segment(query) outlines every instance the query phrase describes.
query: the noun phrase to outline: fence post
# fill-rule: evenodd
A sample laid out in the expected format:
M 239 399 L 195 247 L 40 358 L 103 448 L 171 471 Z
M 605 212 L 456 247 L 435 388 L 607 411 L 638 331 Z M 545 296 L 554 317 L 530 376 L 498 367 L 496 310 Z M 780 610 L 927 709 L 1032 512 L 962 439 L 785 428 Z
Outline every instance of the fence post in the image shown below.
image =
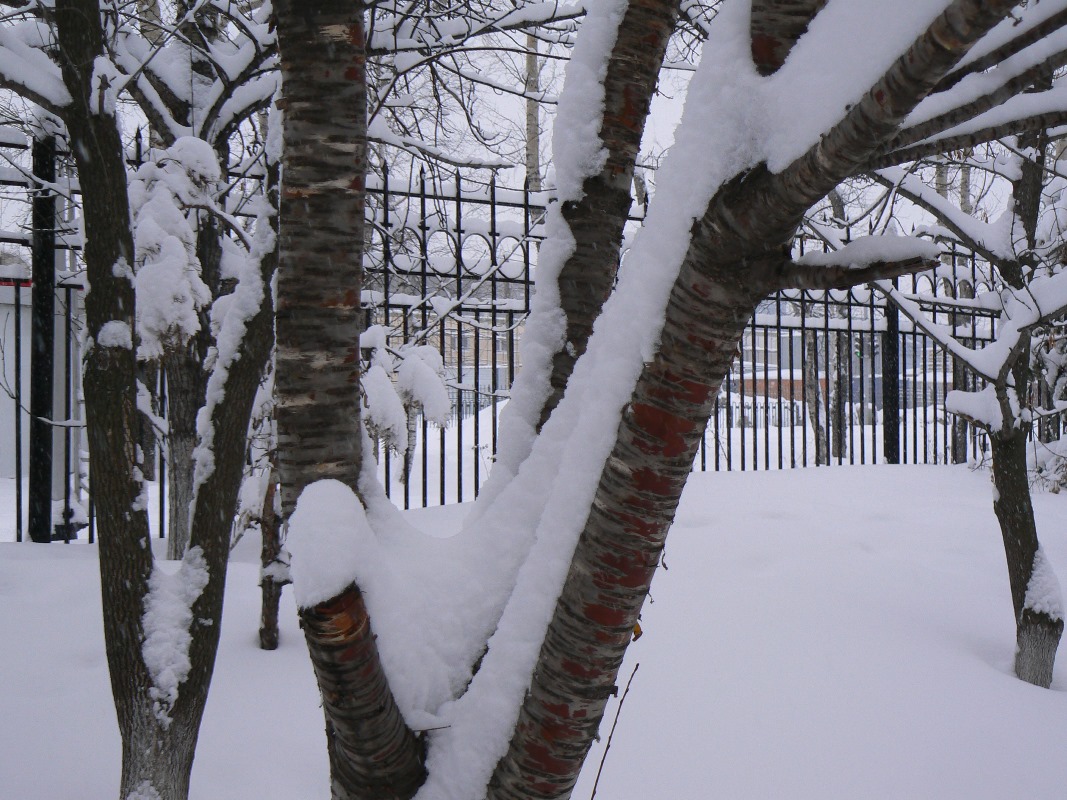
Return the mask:
M 55 222 L 56 200 L 50 185 L 55 182 L 55 137 L 34 138 L 32 145 L 32 170 L 36 179 L 32 203 L 32 315 L 30 399 L 29 508 L 29 534 L 32 541 L 42 543 L 52 541 L 52 522 L 51 518 L 53 435 L 52 426 L 54 402 L 53 392 L 55 305 Z
M 887 299 L 885 307 L 886 327 L 882 345 L 881 359 L 882 377 L 883 443 L 883 455 L 885 463 L 900 464 L 900 401 L 899 378 L 899 311 L 893 303 Z M 893 284 L 896 289 L 898 279 L 894 279 Z

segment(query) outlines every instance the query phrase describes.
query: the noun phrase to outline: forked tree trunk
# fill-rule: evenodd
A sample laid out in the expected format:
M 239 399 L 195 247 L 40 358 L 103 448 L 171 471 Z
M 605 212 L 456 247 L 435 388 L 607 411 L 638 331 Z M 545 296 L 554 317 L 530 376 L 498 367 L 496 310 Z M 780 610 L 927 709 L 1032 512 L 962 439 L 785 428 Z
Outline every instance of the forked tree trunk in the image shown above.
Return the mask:
M 1033 577 L 1035 561 L 1039 546 L 1026 465 L 1026 432 L 1020 428 L 1006 433 L 991 433 L 990 438 L 995 495 L 994 509 L 1001 527 L 1017 628 L 1016 674 L 1022 680 L 1047 688 L 1051 683 L 1056 652 L 1063 629 L 1063 620 L 1041 610 L 1027 607 L 1026 598 Z
M 86 298 L 87 328 L 93 344 L 88 349 L 84 375 L 90 455 L 100 539 L 99 552 L 105 643 L 122 747 L 121 799 L 184 800 L 187 796 L 192 762 L 219 636 L 230 527 L 243 463 L 249 411 L 265 357 L 273 310 L 268 292 L 260 310 L 248 323 L 249 337 L 221 390 L 226 394 L 213 413 L 215 467 L 201 487 L 194 510 L 192 543 L 201 548 L 209 582 L 192 607 L 190 671 L 172 708 L 162 710 L 152 698 L 153 681 L 143 656 L 145 600 L 153 565 L 146 510 L 140 501 L 142 485 L 134 473 L 139 417 L 136 407 L 135 301 L 130 269 L 134 254 L 124 157 L 115 117 L 99 107 L 101 89 L 91 84 L 94 61 L 104 53 L 100 6 L 95 0 L 57 0 L 55 14 L 63 79 L 74 101 L 65 114 L 83 193 L 86 264 L 91 291 Z M 269 287 L 274 262 L 263 261 L 261 279 Z
M 789 246 L 803 213 L 845 177 L 858 171 L 932 87 L 1009 10 L 1011 3 L 959 0 L 943 13 L 837 125 L 803 156 L 777 175 L 761 167 L 736 177 L 717 192 L 703 217 L 693 223 L 690 245 L 673 288 L 654 361 L 644 366 L 622 418 L 537 662 L 507 754 L 497 763 L 487 798 L 560 798 L 569 796 L 587 751 L 595 736 L 633 628 L 661 554 L 664 541 L 719 386 L 729 367 L 745 326 L 759 301 L 770 291 L 790 284 Z
M 990 432 L 992 470 L 997 493 L 994 506 L 1001 527 L 1017 626 L 1016 674 L 1020 679 L 1046 688 L 1050 687 L 1056 651 L 1063 628 L 1062 617 L 1054 617 L 1027 603 L 1027 595 L 1033 576 L 1039 545 L 1031 498 L 1026 456 L 1026 441 L 1030 425 L 1005 425 L 1006 430 Z M 1032 147 L 1038 152 L 1035 158 L 1024 157 L 1018 177 L 1013 182 L 1014 212 L 1025 236 L 1023 252 L 1018 259 L 996 264 L 1002 278 L 1012 289 L 1025 289 L 1026 274 L 1033 265 L 1044 178 L 1044 155 L 1048 145 L 1048 135 L 1039 134 L 1020 137 L 1019 144 L 1022 148 Z M 1016 355 L 1010 371 L 1012 383 L 1023 394 L 1031 384 L 1030 347 L 1027 339 L 1026 344 Z M 1002 406 L 1007 408 L 1006 386 L 997 385 L 997 394 Z
M 283 517 L 288 518 L 303 487 L 320 478 L 336 478 L 357 491 L 362 462 L 362 435 L 359 408 L 359 337 L 363 322 L 360 301 L 363 247 L 366 157 L 366 54 L 363 4 L 349 0 L 281 0 L 276 7 L 284 96 L 284 164 L 281 209 L 281 261 L 278 284 L 276 406 Z M 334 600 L 301 611 L 309 652 L 322 694 L 330 761 L 332 797 L 336 800 L 407 797 L 424 781 L 421 744 L 403 721 L 385 677 L 358 587 L 353 586 Z

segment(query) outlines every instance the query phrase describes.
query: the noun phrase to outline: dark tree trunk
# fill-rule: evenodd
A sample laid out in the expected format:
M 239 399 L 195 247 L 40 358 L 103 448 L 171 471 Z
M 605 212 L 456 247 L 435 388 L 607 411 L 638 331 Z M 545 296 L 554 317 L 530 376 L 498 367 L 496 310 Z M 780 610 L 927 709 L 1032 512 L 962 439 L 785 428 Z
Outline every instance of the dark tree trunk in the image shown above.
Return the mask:
M 1056 651 L 1063 629 L 1063 620 L 1026 606 L 1027 591 L 1030 586 L 1039 545 L 1026 466 L 1026 430 L 1016 429 L 1006 433 L 990 433 L 993 478 L 996 490 L 994 509 L 1000 524 L 1007 564 L 1017 628 L 1016 674 L 1022 680 L 1047 688 L 1051 683 Z
M 93 489 L 100 536 L 99 550 L 105 642 L 123 752 L 120 797 L 147 796 L 176 800 L 187 798 L 191 766 L 218 642 L 230 530 L 244 458 L 249 411 L 269 347 L 273 311 L 268 291 L 260 311 L 247 323 L 248 337 L 221 388 L 226 397 L 212 411 L 214 468 L 199 488 L 193 513 L 192 544 L 201 549 L 208 574 L 208 584 L 193 605 L 191 668 L 172 707 L 162 709 L 152 698 L 153 681 L 143 656 L 145 600 L 153 565 L 146 510 L 142 498 L 143 485 L 135 472 L 140 416 L 136 408 L 135 301 L 132 281 L 133 245 L 124 156 L 116 120 L 107 107 L 101 108 L 103 92 L 90 84 L 93 60 L 104 52 L 100 5 L 92 0 L 58 0 L 55 14 L 63 79 L 74 101 L 65 116 L 83 193 L 86 264 L 91 291 L 86 298 L 87 328 L 92 343 L 86 356 L 84 380 Z M 275 263 L 267 258 L 262 264 L 263 286 L 269 286 Z
M 140 444 L 142 452 L 142 463 L 141 468 L 144 479 L 148 481 L 156 481 L 158 452 L 158 434 L 152 420 L 142 415 L 141 424 Z M 152 410 L 155 415 L 160 416 L 157 393 L 159 376 L 159 366 L 157 362 L 143 363 L 139 364 L 139 379 L 151 395 Z
M 193 454 L 197 443 L 197 416 L 204 402 L 206 379 L 194 341 L 179 349 L 168 349 L 162 358 L 167 380 L 167 412 L 168 432 L 167 439 L 168 527 L 167 559 L 178 560 L 184 556 L 190 542 L 192 503 L 194 496 L 193 480 L 194 466 Z
M 277 487 L 277 472 L 272 469 L 265 494 L 260 521 L 262 541 L 261 554 L 261 621 L 259 631 L 260 649 L 269 650 L 277 649 L 279 641 L 279 605 L 284 582 L 277 579 L 275 572 L 279 565 L 282 549 L 280 520 L 275 510 Z
M 105 644 L 113 694 L 123 746 L 121 797 L 125 797 L 146 782 L 162 790 L 165 780 L 179 791 L 187 784 L 192 752 L 158 725 L 147 693 L 152 682 L 141 654 L 143 602 L 153 565 L 146 508 L 139 501 L 144 486 L 135 471 L 141 419 L 136 407 L 135 310 L 132 276 L 133 248 L 122 145 L 114 116 L 95 105 L 90 85 L 93 60 L 104 51 L 99 5 L 92 0 L 58 0 L 55 15 L 64 82 L 74 101 L 65 118 L 83 192 L 86 270 L 91 289 L 86 298 L 87 348 L 83 378 L 98 534 Z M 168 741 L 169 764 L 153 758 L 160 741 Z M 184 795 L 167 793 L 166 800 Z
M 1027 607 L 1026 599 L 1033 575 L 1039 545 L 1031 498 L 1026 456 L 1026 440 L 1031 426 L 1008 423 L 1006 414 L 1004 430 L 990 432 L 991 459 L 996 496 L 994 509 L 999 521 L 1004 545 L 1017 627 L 1016 674 L 1020 679 L 1046 688 L 1050 687 L 1056 651 L 1063 628 L 1063 618 L 1049 616 L 1044 610 Z M 1024 289 L 1035 262 L 1036 231 L 1041 207 L 1041 194 L 1044 183 L 1044 154 L 1049 141 L 1045 134 L 1020 138 L 1020 147 L 1035 147 L 1039 155 L 1036 159 L 1024 158 L 1019 176 L 1013 183 L 1014 210 L 1026 237 L 1023 252 L 1017 254 L 1017 260 L 997 264 L 1002 279 L 1013 289 Z M 1027 403 L 1026 394 L 1033 377 L 1030 365 L 1029 341 L 1016 355 L 1010 373 L 1012 384 L 1019 391 L 1018 403 Z M 997 394 L 1003 408 L 1009 408 L 1006 385 L 997 385 Z
M 283 81 L 285 161 L 281 207 L 281 261 L 278 285 L 276 404 L 283 518 L 288 518 L 303 487 L 319 479 L 334 478 L 357 490 L 362 463 L 362 435 L 359 408 L 359 336 L 362 328 L 361 291 L 367 142 L 364 4 L 347 0 L 282 0 L 276 8 Z M 358 587 L 354 586 L 334 600 L 301 611 L 309 652 L 322 693 L 331 770 L 331 789 L 334 800 L 410 797 L 425 778 L 421 744 L 405 724 L 387 683 Z

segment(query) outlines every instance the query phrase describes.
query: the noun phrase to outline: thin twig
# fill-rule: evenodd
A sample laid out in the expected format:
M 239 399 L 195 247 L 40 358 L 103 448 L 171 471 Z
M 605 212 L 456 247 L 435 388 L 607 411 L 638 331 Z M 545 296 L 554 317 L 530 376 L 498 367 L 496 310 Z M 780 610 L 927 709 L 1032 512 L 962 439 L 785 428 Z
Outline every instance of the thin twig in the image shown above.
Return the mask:
M 619 702 L 610 732 L 609 733 L 603 754 L 601 758 L 593 788 L 590 796 L 590 800 L 594 800 L 599 782 L 612 741 L 615 730 L 618 723 L 622 708 L 631 686 L 633 680 L 639 667 L 639 663 L 636 663 Z

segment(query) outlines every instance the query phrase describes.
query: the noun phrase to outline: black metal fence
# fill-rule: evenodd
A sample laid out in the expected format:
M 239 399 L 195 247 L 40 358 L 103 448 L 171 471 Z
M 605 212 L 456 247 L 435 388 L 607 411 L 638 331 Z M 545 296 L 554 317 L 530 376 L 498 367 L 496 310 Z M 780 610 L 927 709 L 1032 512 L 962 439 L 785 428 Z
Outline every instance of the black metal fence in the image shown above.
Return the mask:
M 414 452 L 402 454 L 379 448 L 380 475 L 388 491 L 404 508 L 473 500 L 496 452 L 498 412 L 519 364 L 517 342 L 528 310 L 545 197 L 528 191 L 502 190 L 493 182 L 439 184 L 421 178 L 399 189 L 386 176 L 373 188 L 374 230 L 365 299 L 370 324 L 386 324 L 396 345 L 418 337 L 440 349 L 454 400 L 454 417 L 444 430 L 418 419 Z M 781 293 L 763 302 L 747 329 L 733 369 L 721 388 L 695 467 L 704 470 L 781 469 L 814 465 L 961 462 L 977 455 L 984 444 L 973 428 L 943 411 L 948 391 L 975 388 L 974 380 L 871 288 L 846 291 Z M 978 347 L 995 335 L 995 314 L 966 312 L 950 305 L 954 297 L 970 297 L 992 288 L 986 267 L 970 253 L 953 252 L 937 275 L 899 279 L 902 288 L 922 301 L 936 323 L 951 322 L 968 343 Z M 797 249 L 801 254 L 812 241 L 798 237 Z
M 16 541 L 21 541 L 26 533 L 35 541 L 72 537 L 89 516 L 88 482 L 81 449 L 80 373 L 76 342 L 80 328 L 83 287 L 75 258 L 80 246 L 75 230 L 70 226 L 77 187 L 68 164 L 51 137 L 30 142 L 19 132 L 0 128 L 0 148 L 5 166 L 0 167 L 0 187 L 4 192 L 0 206 L 0 244 L 5 245 L 0 286 L 3 376 L 1 381 L 12 424 L 1 437 L 4 474 L 13 478 L 14 528 Z
M 369 228 L 364 299 L 369 325 L 384 325 L 391 347 L 416 342 L 435 347 L 443 362 L 453 407 L 450 423 L 442 429 L 413 414 L 410 447 L 403 453 L 378 445 L 380 474 L 389 495 L 406 508 L 473 500 L 489 470 L 497 447 L 498 416 L 520 364 L 518 342 L 529 309 L 546 195 L 453 177 L 447 182 L 421 175 L 399 182 L 387 172 L 369 182 Z M 975 457 L 982 446 L 981 436 L 942 409 L 950 390 L 974 388 L 974 381 L 876 293 L 866 287 L 844 292 L 783 292 L 763 302 L 748 326 L 733 369 L 722 386 L 695 467 L 704 470 L 767 470 L 826 464 L 942 463 Z M 25 475 L 26 420 L 64 420 L 63 424 L 38 426 L 61 434 L 62 447 L 48 449 L 62 462 L 62 506 L 47 513 L 66 535 L 85 509 L 91 526 L 92 508 L 79 439 L 76 335 L 80 287 L 74 271 L 62 271 L 56 288 L 39 294 L 57 298 L 61 331 L 53 350 L 65 350 L 63 385 L 51 409 L 27 408 L 22 388 L 25 376 L 24 296 L 38 280 L 45 287 L 57 264 L 46 253 L 77 250 L 77 239 L 50 241 L 62 225 L 36 215 L 31 232 L 0 235 L 0 241 L 30 249 L 38 270 L 8 271 L 0 283 L 15 294 L 4 329 L 5 381 L 14 404 L 14 475 Z M 956 253 L 936 280 L 928 276 L 900 279 L 904 289 L 926 304 L 936 322 L 950 323 L 974 345 L 993 339 L 996 321 L 993 313 L 974 313 L 951 306 L 951 299 L 991 290 L 984 265 L 971 254 Z M 0 184 L 44 198 L 56 177 L 41 174 L 47 190 L 33 192 L 31 179 L 17 169 L 0 173 Z M 16 480 L 16 538 L 23 538 L 23 483 Z M 158 531 L 165 530 L 165 492 L 159 488 Z M 157 484 L 164 486 L 165 449 L 160 447 Z M 18 147 L 9 137 L 0 136 L 0 146 Z M 798 251 L 812 244 L 801 237 Z

